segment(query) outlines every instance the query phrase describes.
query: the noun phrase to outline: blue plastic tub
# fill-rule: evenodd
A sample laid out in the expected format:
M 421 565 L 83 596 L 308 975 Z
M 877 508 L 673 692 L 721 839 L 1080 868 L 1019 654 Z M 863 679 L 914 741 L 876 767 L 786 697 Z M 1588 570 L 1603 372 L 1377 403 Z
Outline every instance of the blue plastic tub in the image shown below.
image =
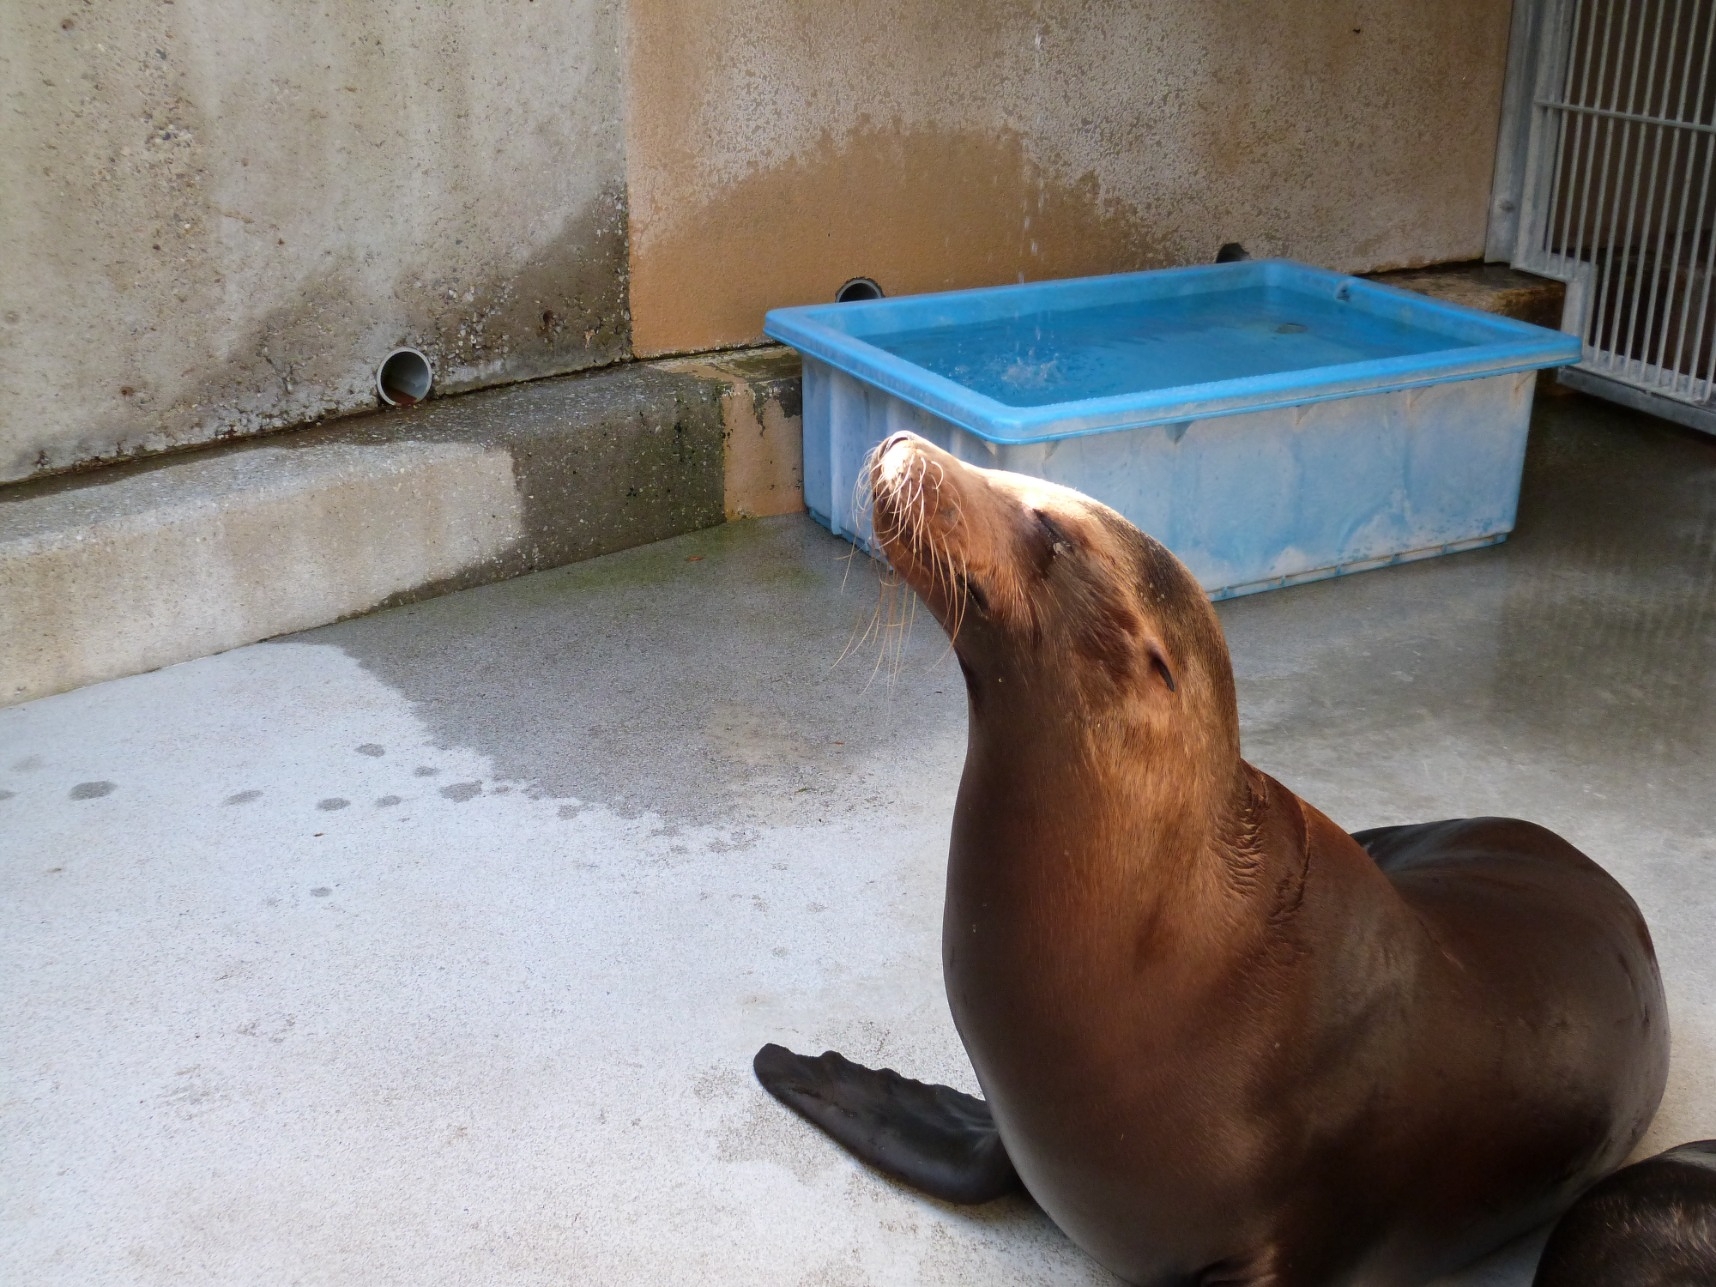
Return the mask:
M 1107 503 L 1172 549 L 1217 599 L 1498 542 L 1513 528 L 1536 370 L 1579 360 L 1578 338 L 1288 261 L 1247 262 L 771 311 L 764 330 L 804 355 L 805 501 L 812 515 L 831 530 L 869 545 L 868 519 L 855 502 L 864 455 L 892 432 L 909 428 L 971 463 L 1026 473 L 1070 486 Z

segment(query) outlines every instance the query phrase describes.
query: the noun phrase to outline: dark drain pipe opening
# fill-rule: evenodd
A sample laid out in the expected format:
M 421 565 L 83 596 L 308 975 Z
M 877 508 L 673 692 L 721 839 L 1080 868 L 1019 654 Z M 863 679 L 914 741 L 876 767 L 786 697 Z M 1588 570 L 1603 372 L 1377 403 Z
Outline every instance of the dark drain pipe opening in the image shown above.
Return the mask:
M 428 394 L 433 381 L 433 371 L 428 359 L 420 351 L 410 348 L 399 348 L 388 354 L 377 369 L 375 378 L 377 390 L 383 401 L 390 406 L 410 406 L 424 399 Z
M 884 291 L 876 281 L 868 277 L 855 277 L 841 285 L 834 297 L 837 303 L 858 302 L 880 299 L 884 297 Z

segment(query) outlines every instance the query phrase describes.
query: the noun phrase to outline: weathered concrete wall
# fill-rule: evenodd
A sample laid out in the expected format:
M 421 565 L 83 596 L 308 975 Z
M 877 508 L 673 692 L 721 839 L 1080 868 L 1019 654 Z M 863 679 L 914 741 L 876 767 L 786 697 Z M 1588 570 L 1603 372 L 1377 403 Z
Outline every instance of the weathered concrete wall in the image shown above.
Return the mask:
M 442 393 L 607 363 L 640 352 L 689 352 L 756 341 L 767 306 L 826 299 L 844 277 L 867 273 L 893 293 L 1205 260 L 1225 241 L 1358 271 L 1480 254 L 1507 32 L 1508 0 L 1452 0 L 1448 4 L 1130 0 L 488 0 L 269 5 L 256 0 L 9 0 L 0 14 L 0 482 L 371 407 L 375 361 L 400 342 L 427 349 Z M 787 488 L 793 466 L 764 428 L 756 464 L 763 488 Z
M 372 405 L 374 364 L 394 345 L 414 342 L 433 357 L 441 392 L 586 367 L 628 355 L 620 0 L 502 0 L 263 3 L 259 0 L 5 0 L 0 22 L 0 480 L 301 421 Z
M 243 441 L 0 489 L 0 706 L 200 656 L 374 609 L 585 559 L 723 523 L 732 399 L 777 407 L 796 382 L 784 369 L 765 373 L 750 387 L 727 371 L 685 372 L 681 360 L 662 366 L 640 363 L 444 400 L 256 441 Z
M 826 300 L 846 277 L 868 274 L 896 293 L 1208 260 L 1225 241 L 1355 272 L 1475 257 L 1481 255 L 1509 24 L 1510 0 L 1290 0 L 1029 0 L 630 0 L 628 158 L 634 340 L 640 353 L 695 350 L 756 340 L 767 306 Z

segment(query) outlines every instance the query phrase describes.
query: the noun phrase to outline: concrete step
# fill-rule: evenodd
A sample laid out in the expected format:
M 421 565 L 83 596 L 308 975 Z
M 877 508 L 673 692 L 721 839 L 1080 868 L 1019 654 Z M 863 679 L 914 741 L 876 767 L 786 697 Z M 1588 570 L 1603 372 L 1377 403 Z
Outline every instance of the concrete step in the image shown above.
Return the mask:
M 1374 274 L 1370 279 L 1460 305 L 1558 330 L 1565 292 L 1565 283 L 1516 270 L 1504 265 L 1470 262 Z
M 798 361 L 784 349 L 693 360 L 631 365 L 576 377 L 539 381 L 105 470 L 0 488 L 0 706 L 178 662 L 407 601 L 651 542 L 736 518 L 801 510 Z
M 791 350 L 772 348 L 637 364 L 428 402 L 416 407 L 80 475 L 0 488 L 0 706 L 155 668 L 406 601 L 612 552 L 733 519 L 802 510 L 799 363 Z M 1496 265 L 1472 263 L 1378 274 L 1375 279 L 1464 305 L 1554 327 L 1559 321 L 1563 285 Z
M 1559 330 L 1565 295 L 1564 282 L 1529 274 L 1504 265 L 1473 261 L 1370 275 L 1374 280 L 1459 305 Z M 1571 391 L 1558 382 L 1556 369 L 1540 370 L 1535 382 L 1538 395 L 1563 396 Z

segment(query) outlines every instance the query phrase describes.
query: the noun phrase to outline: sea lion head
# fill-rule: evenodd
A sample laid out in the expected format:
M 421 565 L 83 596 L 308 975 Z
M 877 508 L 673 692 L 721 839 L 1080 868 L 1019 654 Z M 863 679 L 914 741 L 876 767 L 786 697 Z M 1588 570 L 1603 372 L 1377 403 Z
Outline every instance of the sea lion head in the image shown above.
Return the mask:
M 1196 579 L 1169 551 L 1110 508 L 1071 489 L 1027 476 L 969 465 L 912 433 L 897 433 L 878 446 L 868 462 L 875 538 L 889 561 L 946 629 L 966 677 L 975 717 L 998 706 L 1017 713 L 1022 703 L 1038 728 L 1071 723 L 1121 737 L 1137 752 L 1172 748 L 1220 775 L 1239 766 L 1238 722 L 1231 665 L 1218 621 Z

